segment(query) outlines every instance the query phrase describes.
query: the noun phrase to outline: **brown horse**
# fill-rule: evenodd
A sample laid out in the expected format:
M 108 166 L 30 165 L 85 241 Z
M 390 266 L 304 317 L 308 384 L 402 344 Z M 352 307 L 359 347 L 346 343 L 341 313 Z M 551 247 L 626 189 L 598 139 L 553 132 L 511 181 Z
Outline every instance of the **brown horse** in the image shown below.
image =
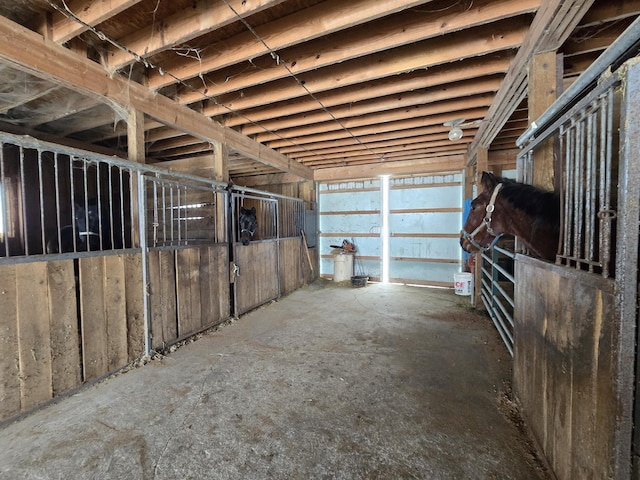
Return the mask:
M 503 234 L 516 236 L 533 256 L 554 261 L 558 248 L 560 217 L 560 208 L 559 197 L 556 193 L 542 190 L 531 185 L 496 176 L 488 172 L 483 172 L 481 183 L 484 190 L 471 202 L 471 209 L 461 234 L 460 243 L 463 249 L 470 253 L 475 253 L 492 248 Z

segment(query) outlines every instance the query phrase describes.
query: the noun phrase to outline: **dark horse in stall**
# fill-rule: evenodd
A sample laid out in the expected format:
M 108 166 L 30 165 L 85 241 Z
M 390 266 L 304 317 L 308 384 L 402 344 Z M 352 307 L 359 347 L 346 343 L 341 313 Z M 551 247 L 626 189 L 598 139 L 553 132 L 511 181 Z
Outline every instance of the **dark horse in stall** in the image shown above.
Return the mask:
M 104 212 L 100 216 L 97 198 L 93 198 L 84 203 L 74 203 L 74 219 L 75 225 L 67 225 L 61 228 L 60 233 L 60 237 L 56 234 L 48 240 L 46 248 L 47 253 L 63 253 L 72 252 L 108 250 L 112 248 L 111 235 L 111 230 L 109 222 L 108 212 Z
M 243 245 L 248 245 L 253 238 L 255 234 L 257 227 L 257 217 L 256 208 L 246 209 L 244 207 L 240 207 L 241 212 L 240 213 L 239 224 L 240 234 L 240 238 Z
M 481 183 L 483 190 L 471 203 L 471 209 L 461 234 L 460 243 L 463 249 L 472 254 L 492 248 L 503 234 L 516 236 L 531 254 L 539 258 L 554 261 L 558 248 L 560 225 L 560 204 L 559 197 L 556 193 L 543 190 L 533 186 L 497 176 L 483 171 Z

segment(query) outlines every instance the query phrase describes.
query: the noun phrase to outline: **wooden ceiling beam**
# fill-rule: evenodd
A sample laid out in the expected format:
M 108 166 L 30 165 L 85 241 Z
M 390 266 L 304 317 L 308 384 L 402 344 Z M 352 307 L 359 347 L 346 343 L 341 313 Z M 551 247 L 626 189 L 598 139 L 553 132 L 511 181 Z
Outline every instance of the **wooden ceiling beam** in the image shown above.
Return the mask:
M 267 143 L 270 147 L 286 153 L 282 151 L 283 147 L 298 149 L 312 148 L 312 145 L 318 143 L 329 143 L 335 145 L 337 141 L 345 140 L 352 140 L 354 136 L 359 138 L 364 136 L 373 135 L 377 136 L 382 135 L 399 133 L 411 129 L 426 127 L 434 127 L 439 129 L 443 128 L 444 122 L 462 114 L 462 112 L 450 111 L 440 113 L 435 113 L 427 117 L 421 117 L 401 118 L 394 121 L 382 123 L 369 124 L 359 127 L 352 127 L 347 131 L 342 129 L 312 134 L 296 139 L 296 145 L 292 145 L 290 141 L 283 139 L 274 140 Z M 484 118 L 488 107 L 488 106 L 477 108 L 470 108 L 463 113 L 471 118 Z
M 436 116 L 438 122 L 449 120 L 456 117 L 456 112 L 466 111 L 470 109 L 489 107 L 493 99 L 493 95 L 479 95 L 447 102 L 441 102 L 434 104 L 421 105 L 357 117 L 346 119 L 339 124 L 334 121 L 283 130 L 276 132 L 268 132 L 256 135 L 256 139 L 261 142 L 266 142 L 278 139 L 285 139 L 326 132 L 353 128 L 380 124 L 403 120 L 410 118 Z M 423 119 L 424 124 L 433 124 L 435 120 Z
M 278 149 L 279 152 L 295 158 L 298 153 L 310 151 L 320 151 L 327 149 L 353 146 L 358 144 L 358 141 L 365 143 L 381 141 L 379 142 L 398 140 L 420 136 L 424 136 L 442 133 L 445 134 L 449 128 L 438 124 L 437 126 L 429 126 L 397 130 L 393 130 L 389 132 L 368 134 L 366 135 L 358 135 L 357 138 L 349 136 L 344 138 L 330 141 L 312 143 L 305 146 L 300 145 L 283 147 Z
M 282 101 L 308 96 L 309 92 L 316 93 L 357 84 L 422 69 L 427 69 L 450 62 L 454 58 L 458 61 L 462 59 L 518 48 L 524 37 L 528 27 L 524 22 L 510 22 L 499 27 L 500 34 L 496 34 L 497 26 L 478 28 L 472 36 L 469 31 L 462 34 L 454 34 L 428 41 L 387 51 L 302 75 L 298 79 L 304 86 L 289 78 L 254 88 L 241 94 L 234 94 L 230 99 L 219 98 L 217 103 L 211 103 L 203 109 L 203 113 L 210 117 L 241 111 Z
M 237 13 L 242 19 L 282 3 L 285 0 L 227 0 L 232 9 L 225 2 L 208 0 L 196 0 L 192 6 L 123 38 L 119 42 L 142 57 L 149 57 L 163 50 L 181 44 L 186 43 L 195 38 L 230 24 L 238 20 Z M 132 63 L 136 60 L 127 52 L 110 46 L 107 56 L 108 67 L 112 69 L 119 69 Z
M 413 156 L 417 158 L 429 158 L 433 156 L 439 156 L 457 153 L 464 154 L 470 141 L 459 141 L 454 144 L 450 141 L 437 147 L 427 146 L 423 145 L 419 146 L 410 145 L 405 148 L 392 148 L 385 150 L 383 155 L 372 150 L 368 152 L 364 151 L 346 153 L 342 156 L 336 155 L 327 158 L 323 157 L 309 158 L 304 160 L 303 165 L 316 167 L 322 165 L 330 165 L 343 163 L 352 164 L 355 162 L 361 162 L 392 161 L 398 157 L 405 158 L 408 156 Z
M 581 19 L 577 29 L 581 29 L 585 27 L 601 27 L 603 23 L 603 19 L 607 19 L 607 22 L 614 22 L 631 17 L 635 18 L 640 10 L 640 0 L 625 0 L 618 2 L 600 2 L 593 5 Z
M 179 59 L 171 65 L 162 66 L 178 79 L 184 80 L 198 76 L 206 72 L 220 69 L 270 53 L 265 44 L 274 52 L 290 46 L 324 36 L 334 32 L 377 19 L 408 8 L 425 3 L 425 0 L 397 0 L 381 2 L 377 0 L 351 0 L 347 3 L 342 0 L 329 0 L 263 25 L 257 26 L 253 29 L 266 43 L 258 41 L 252 32 L 247 31 L 237 35 L 231 39 L 211 46 L 210 53 L 204 53 L 198 61 Z M 175 79 L 155 71 L 150 73 L 148 86 L 154 90 L 174 83 Z
M 461 6 L 451 9 L 449 13 L 436 12 L 416 15 L 414 11 L 404 12 L 395 16 L 395 22 L 390 22 L 388 17 L 331 35 L 331 42 L 341 48 L 327 48 L 327 39 L 307 42 L 279 52 L 279 62 L 270 59 L 258 68 L 254 68 L 237 75 L 231 75 L 225 70 L 205 79 L 207 94 L 215 97 L 254 86 L 271 82 L 289 76 L 289 71 L 296 75 L 326 67 L 387 50 L 415 43 L 454 32 L 484 25 L 515 16 L 533 12 L 539 7 L 539 0 L 526 0 L 515 2 L 508 0 L 484 0 L 480 2 L 475 2 L 468 8 Z M 203 96 L 198 91 L 188 90 L 176 99 L 182 104 L 202 100 Z M 232 44 L 233 38 L 228 41 Z
M 70 18 L 59 11 L 54 12 L 51 23 L 51 40 L 61 44 L 66 42 L 88 30 L 84 24 L 95 26 L 115 16 L 140 2 L 142 0 L 93 0 L 88 2 L 85 0 L 71 0 L 66 2 L 56 2 L 56 4 L 62 4 L 61 9 L 68 11 L 80 21 Z M 41 27 L 41 33 L 45 32 L 47 28 Z
M 403 108 L 410 108 L 417 105 L 432 104 L 438 102 L 445 102 L 473 96 L 493 91 L 497 91 L 501 83 L 501 78 L 493 77 L 477 79 L 461 82 L 443 87 L 403 94 L 334 107 L 328 113 L 323 110 L 270 121 L 263 121 L 259 125 L 251 124 L 245 126 L 241 131 L 245 134 L 250 135 L 259 133 L 265 130 L 276 131 L 301 125 L 310 125 L 338 119 L 344 119 Z
M 506 73 L 510 61 L 513 57 L 506 52 L 502 55 L 491 55 L 462 60 L 457 63 L 438 66 L 431 68 L 426 73 L 421 70 L 398 76 L 384 78 L 380 80 L 367 83 L 367 88 L 362 88 L 360 84 L 318 94 L 315 96 L 327 108 L 396 94 L 424 89 L 487 76 Z M 277 104 L 273 103 L 267 106 L 243 111 L 243 115 L 255 122 L 260 122 L 274 118 L 278 118 L 317 110 L 319 106 L 317 101 L 309 97 L 303 97 L 296 101 Z M 238 116 L 231 116 L 223 123 L 227 126 L 239 126 L 247 123 L 246 118 Z
M 207 118 L 202 115 L 163 96 L 150 92 L 147 88 L 119 76 L 112 76 L 101 66 L 68 50 L 36 33 L 0 16 L 0 59 L 17 69 L 28 72 L 39 78 L 44 78 L 56 84 L 71 88 L 110 105 L 124 115 L 126 106 L 140 111 L 168 126 L 173 127 L 209 142 L 220 142 L 242 152 L 249 157 L 283 171 L 290 172 L 305 178 L 312 178 L 313 174 L 312 170 L 242 135 Z
M 334 158 L 346 158 L 349 156 L 358 155 L 369 150 L 376 152 L 381 148 L 385 151 L 392 151 L 404 149 L 416 149 L 430 147 L 450 147 L 454 144 L 448 138 L 448 132 L 443 132 L 440 134 L 434 134 L 412 137 L 410 143 L 405 139 L 398 139 L 383 141 L 376 141 L 357 143 L 349 146 L 337 147 L 322 149 L 314 149 L 314 151 L 307 151 L 287 154 L 292 158 L 304 163 L 310 158 L 316 157 L 325 159 Z M 464 131 L 465 136 L 475 132 L 475 129 L 469 128 Z

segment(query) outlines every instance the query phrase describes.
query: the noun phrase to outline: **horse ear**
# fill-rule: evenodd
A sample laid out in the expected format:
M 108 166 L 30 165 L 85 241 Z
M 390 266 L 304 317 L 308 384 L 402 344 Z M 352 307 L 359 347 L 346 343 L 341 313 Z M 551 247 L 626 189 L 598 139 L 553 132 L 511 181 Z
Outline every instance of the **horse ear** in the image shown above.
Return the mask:
M 246 214 L 248 212 L 245 208 L 241 206 L 241 214 Z
M 251 214 L 255 214 L 256 212 L 256 207 L 254 207 L 256 206 L 252 207 L 250 211 L 247 212 L 250 212 Z
M 496 178 L 491 172 L 483 171 L 481 181 L 481 183 L 485 191 L 488 191 L 493 190 L 498 182 Z

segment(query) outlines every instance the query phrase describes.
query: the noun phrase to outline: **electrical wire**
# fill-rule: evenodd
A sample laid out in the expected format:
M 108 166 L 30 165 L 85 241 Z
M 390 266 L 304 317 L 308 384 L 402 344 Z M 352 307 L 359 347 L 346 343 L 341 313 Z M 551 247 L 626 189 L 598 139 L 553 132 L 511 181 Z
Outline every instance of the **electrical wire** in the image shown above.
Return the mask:
M 97 36 L 101 41 L 109 43 L 114 47 L 125 52 L 131 56 L 135 62 L 142 64 L 148 69 L 153 70 L 157 70 L 160 75 L 167 75 L 176 83 L 191 91 L 200 95 L 206 99 L 211 101 L 216 105 L 223 108 L 232 114 L 292 145 L 316 156 L 328 160 L 320 154 L 305 147 L 288 138 L 284 137 L 277 132 L 266 127 L 248 117 L 244 114 L 231 108 L 217 100 L 214 95 L 210 95 L 205 91 L 199 89 L 159 66 L 154 64 L 126 46 L 110 38 L 103 32 L 90 25 L 73 13 L 64 0 L 60 0 L 63 6 L 62 8 L 52 0 L 47 0 L 48 4 L 67 18 L 80 24 L 85 28 Z M 248 28 L 252 29 L 225 0 L 223 0 L 232 11 Z M 266 45 L 262 39 L 259 39 L 271 53 L 272 57 L 276 58 L 275 53 Z M 286 69 L 293 75 L 288 68 Z M 296 81 L 300 82 L 296 77 Z

